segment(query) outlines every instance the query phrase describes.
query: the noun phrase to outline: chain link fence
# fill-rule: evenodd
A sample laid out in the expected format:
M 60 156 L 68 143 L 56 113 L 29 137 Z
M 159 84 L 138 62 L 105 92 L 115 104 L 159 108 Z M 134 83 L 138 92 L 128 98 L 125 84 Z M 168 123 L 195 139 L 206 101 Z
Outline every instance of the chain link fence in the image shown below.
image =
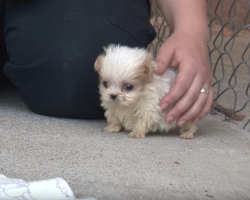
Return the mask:
M 214 101 L 214 105 L 211 114 L 215 114 L 222 113 L 225 117 L 225 121 L 233 121 L 239 124 L 245 130 L 250 131 L 250 0 L 207 0 L 207 11 L 209 32 L 208 47 L 212 75 L 213 79 Z M 171 31 L 166 22 L 162 16 L 159 8 L 154 0 L 151 0 L 152 13 L 151 16 L 151 22 L 157 32 L 157 36 L 156 38 L 149 47 L 150 51 L 157 55 L 159 49 L 163 42 L 171 35 Z

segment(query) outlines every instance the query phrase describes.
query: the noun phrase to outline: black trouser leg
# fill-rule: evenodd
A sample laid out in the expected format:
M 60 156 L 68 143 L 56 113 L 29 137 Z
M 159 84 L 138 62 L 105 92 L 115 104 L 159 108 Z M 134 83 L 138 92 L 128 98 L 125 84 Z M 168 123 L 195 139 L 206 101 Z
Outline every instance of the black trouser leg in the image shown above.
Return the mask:
M 102 47 L 111 43 L 120 44 L 135 47 L 135 46 L 144 47 L 154 38 L 154 31 L 150 25 L 148 19 L 148 9 L 146 1 L 142 0 L 135 0 L 131 1 L 142 13 L 136 21 L 137 10 L 133 16 L 135 23 L 125 25 L 130 19 L 124 18 L 122 12 L 118 12 L 123 5 L 118 4 L 113 6 L 113 0 L 108 1 L 98 0 L 85 1 L 79 0 L 28 0 L 24 1 L 16 0 L 6 0 L 6 6 L 4 24 L 5 39 L 9 60 L 5 65 L 4 72 L 16 87 L 19 94 L 27 106 L 33 111 L 39 114 L 60 117 L 75 118 L 94 119 L 103 117 L 103 111 L 100 107 L 100 103 L 98 89 L 98 76 L 93 67 L 95 59 L 102 50 Z M 127 9 L 132 9 L 134 5 L 130 5 Z M 138 27 L 138 31 L 134 31 L 134 27 Z M 124 20 L 125 24 L 120 21 Z
M 3 68 L 4 64 L 8 61 L 8 56 L 6 50 L 4 46 L 4 35 L 3 26 L 4 10 L 4 1 L 2 0 L 0 0 L 0 85 L 2 85 L 4 83 L 8 82 L 8 80 L 6 76 L 5 76 L 3 72 Z

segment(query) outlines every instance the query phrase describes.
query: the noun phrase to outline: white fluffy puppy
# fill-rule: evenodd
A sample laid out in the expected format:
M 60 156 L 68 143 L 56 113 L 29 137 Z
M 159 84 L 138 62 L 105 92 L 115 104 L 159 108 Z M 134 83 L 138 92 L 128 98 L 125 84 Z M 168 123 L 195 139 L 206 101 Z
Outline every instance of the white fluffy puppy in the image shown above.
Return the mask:
M 107 119 L 108 125 L 105 129 L 105 131 L 112 132 L 119 132 L 123 129 L 130 131 L 129 137 L 142 138 L 149 132 L 162 131 L 168 131 L 171 129 L 176 127 L 176 122 L 166 123 L 164 119 L 165 114 L 160 107 L 160 101 L 169 91 L 175 80 L 176 74 L 173 70 L 168 69 L 164 74 L 160 76 L 153 73 L 157 66 L 153 59 L 152 55 L 146 49 L 132 48 L 116 45 L 110 45 L 106 48 L 104 48 L 104 53 L 98 56 L 94 66 L 100 77 L 99 89 L 101 97 L 101 105 L 105 110 L 105 116 Z M 197 128 L 194 123 L 189 123 L 180 129 L 181 138 L 191 139 Z

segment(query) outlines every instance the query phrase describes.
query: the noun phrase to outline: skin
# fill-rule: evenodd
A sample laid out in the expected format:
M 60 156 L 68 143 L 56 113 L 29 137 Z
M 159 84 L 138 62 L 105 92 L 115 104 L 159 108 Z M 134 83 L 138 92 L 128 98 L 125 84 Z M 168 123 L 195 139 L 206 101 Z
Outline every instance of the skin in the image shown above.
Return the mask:
M 210 110 L 213 100 L 213 94 L 211 82 L 211 72 L 209 64 L 209 60 L 207 47 L 208 29 L 208 25 L 206 11 L 206 0 L 156 0 L 164 17 L 171 29 L 173 33 L 163 44 L 160 49 L 156 59 L 159 68 L 154 72 L 157 74 L 163 74 L 168 67 L 173 68 L 178 68 L 179 70 L 176 81 L 170 92 L 161 100 L 160 106 L 164 110 L 171 106 L 175 106 L 165 115 L 166 122 L 171 122 L 176 120 L 178 126 L 182 126 L 188 122 L 192 121 L 197 122 L 205 116 Z M 209 89 L 209 94 L 204 93 L 200 93 L 202 88 Z

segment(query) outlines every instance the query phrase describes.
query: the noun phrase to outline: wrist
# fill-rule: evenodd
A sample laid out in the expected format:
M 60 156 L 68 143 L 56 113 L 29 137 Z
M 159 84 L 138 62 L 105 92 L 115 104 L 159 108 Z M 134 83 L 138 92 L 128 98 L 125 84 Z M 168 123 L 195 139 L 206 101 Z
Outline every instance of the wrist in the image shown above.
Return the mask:
M 207 41 L 209 33 L 208 28 L 208 24 L 206 8 L 206 1 L 204 0 L 156 0 L 160 8 L 165 19 L 173 32 L 177 32 L 181 31 L 187 33 L 187 34 L 202 38 Z
M 204 41 L 204 42 L 208 42 L 207 41 L 209 37 L 209 30 L 207 26 L 203 27 L 198 26 L 196 27 L 189 27 L 182 26 L 174 28 L 173 33 L 181 33 L 184 37 L 186 36 L 198 39 L 198 38 Z
M 209 33 L 207 17 L 206 16 L 206 12 L 204 15 L 204 12 L 202 12 L 198 15 L 186 14 L 186 16 L 185 16 L 182 14 L 173 19 L 173 32 L 181 32 L 189 35 L 190 36 L 200 38 L 206 41 L 208 40 Z

